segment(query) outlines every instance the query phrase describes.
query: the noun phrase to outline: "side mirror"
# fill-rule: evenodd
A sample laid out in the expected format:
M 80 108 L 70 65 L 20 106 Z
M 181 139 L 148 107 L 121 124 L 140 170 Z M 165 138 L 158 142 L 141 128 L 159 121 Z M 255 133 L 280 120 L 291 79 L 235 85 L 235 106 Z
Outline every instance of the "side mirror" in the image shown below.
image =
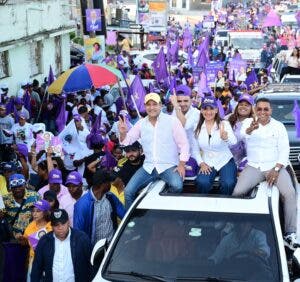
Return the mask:
M 94 247 L 92 252 L 90 261 L 93 266 L 96 261 L 98 262 L 99 255 L 101 255 L 100 257 L 104 258 L 104 255 L 106 247 L 106 242 L 107 242 L 106 238 L 98 241 Z

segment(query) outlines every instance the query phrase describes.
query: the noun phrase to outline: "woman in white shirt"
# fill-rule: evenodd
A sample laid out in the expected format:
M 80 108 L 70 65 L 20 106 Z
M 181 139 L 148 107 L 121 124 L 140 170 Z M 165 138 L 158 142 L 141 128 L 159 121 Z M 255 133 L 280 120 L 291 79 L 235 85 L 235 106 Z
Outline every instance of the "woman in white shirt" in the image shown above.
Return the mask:
M 244 141 L 241 136 L 241 132 L 242 122 L 247 118 L 254 118 L 254 109 L 253 111 L 254 100 L 252 96 L 246 93 L 239 96 L 238 103 L 234 111 L 228 118 L 228 120 L 232 128 L 237 139 L 237 143 L 229 148 L 232 153 L 237 166 L 239 172 L 243 170 L 247 163 L 246 154 L 246 149 Z
M 200 118 L 196 128 L 192 148 L 192 157 L 195 158 L 200 168 L 199 174 L 196 179 L 196 184 L 197 190 L 201 193 L 208 194 L 212 189 L 215 177 L 219 174 L 220 176 L 220 193 L 226 195 L 231 195 L 236 183 L 237 169 L 231 152 L 229 146 L 234 145 L 237 141 L 237 140 L 230 125 L 227 121 L 221 121 L 218 110 L 217 102 L 214 97 L 206 97 L 202 99 Z

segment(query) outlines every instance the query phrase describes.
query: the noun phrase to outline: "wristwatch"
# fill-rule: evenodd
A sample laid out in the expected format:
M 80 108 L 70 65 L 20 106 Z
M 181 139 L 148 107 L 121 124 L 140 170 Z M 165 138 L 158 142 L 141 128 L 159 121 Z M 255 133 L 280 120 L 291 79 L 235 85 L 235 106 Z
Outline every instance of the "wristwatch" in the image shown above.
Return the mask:
M 277 172 L 281 171 L 280 170 L 280 168 L 276 166 L 275 166 L 274 170 Z

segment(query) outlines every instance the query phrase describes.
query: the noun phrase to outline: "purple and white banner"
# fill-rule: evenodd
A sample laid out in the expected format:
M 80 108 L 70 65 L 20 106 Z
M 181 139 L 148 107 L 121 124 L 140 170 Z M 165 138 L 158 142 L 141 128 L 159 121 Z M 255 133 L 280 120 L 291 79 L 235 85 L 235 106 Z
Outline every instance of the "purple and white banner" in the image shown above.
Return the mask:
M 210 87 L 214 87 L 217 76 L 218 71 L 224 71 L 224 62 L 218 62 L 212 61 L 207 64 L 206 65 L 206 71 L 207 85 Z

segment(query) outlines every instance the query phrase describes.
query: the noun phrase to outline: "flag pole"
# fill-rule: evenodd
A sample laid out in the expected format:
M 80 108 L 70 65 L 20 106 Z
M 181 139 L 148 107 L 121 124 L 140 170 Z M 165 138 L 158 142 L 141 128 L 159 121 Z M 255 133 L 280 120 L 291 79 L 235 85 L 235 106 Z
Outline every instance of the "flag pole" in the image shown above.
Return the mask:
M 118 80 L 118 85 L 122 99 L 124 108 L 127 112 L 128 111 L 126 105 L 124 93 L 122 87 L 121 87 L 119 79 Z
M 141 116 L 136 104 L 136 102 L 132 94 L 131 97 L 131 98 L 135 108 L 139 117 L 140 119 L 141 117 Z

